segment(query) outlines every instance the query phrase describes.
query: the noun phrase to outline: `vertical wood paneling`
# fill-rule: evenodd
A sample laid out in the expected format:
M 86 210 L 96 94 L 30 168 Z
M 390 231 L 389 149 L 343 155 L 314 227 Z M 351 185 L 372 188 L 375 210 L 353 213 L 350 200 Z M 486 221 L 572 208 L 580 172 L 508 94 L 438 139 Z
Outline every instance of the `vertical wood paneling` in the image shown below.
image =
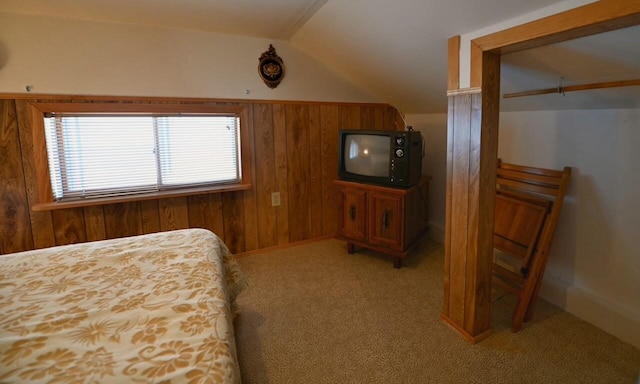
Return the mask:
M 106 235 L 104 217 L 104 211 L 103 206 L 90 206 L 84 208 L 84 219 L 85 223 L 86 237 L 87 241 L 94 241 L 106 239 Z
M 320 106 L 314 105 L 309 107 L 309 165 L 310 169 L 309 174 L 309 203 L 310 207 L 309 224 L 309 237 L 312 238 L 318 237 L 323 235 L 323 205 L 322 196 L 323 192 L 322 183 L 322 166 L 321 123 Z
M 453 96 L 448 99 L 447 150 L 446 186 L 445 218 L 445 233 L 444 250 L 445 254 L 444 263 L 444 301 L 442 315 L 449 316 L 450 290 L 451 280 L 450 282 L 451 269 L 450 262 L 452 251 L 451 231 L 452 207 L 452 196 L 453 170 L 453 164 L 454 158 L 453 153 L 454 121 L 456 98 Z
M 376 107 L 372 106 L 362 106 L 360 109 L 360 121 L 361 119 L 360 126 L 361 128 L 367 130 L 376 130 L 375 121 L 375 113 Z
M 406 129 L 403 121 L 402 120 L 398 111 L 393 107 L 385 107 L 384 110 L 384 124 L 386 128 L 384 129 L 393 130 L 397 130 L 401 131 Z
M 472 331 L 474 335 L 487 334 L 491 331 L 491 298 L 494 219 L 495 203 L 496 172 L 498 160 L 499 105 L 500 95 L 500 55 L 486 53 L 484 58 L 483 85 L 481 95 L 475 95 L 474 108 L 476 117 L 473 121 L 481 123 L 480 131 L 476 134 L 480 135 L 480 142 L 478 150 L 480 154 L 480 165 L 477 176 L 479 189 L 477 214 L 478 216 L 477 239 L 476 279 L 474 283 L 474 327 Z
M 259 243 L 259 248 L 265 248 L 274 246 L 278 244 L 278 235 L 276 207 L 272 207 L 271 196 L 272 193 L 278 191 L 278 185 L 275 168 L 275 157 L 274 130 L 272 106 L 269 104 L 256 104 L 253 108 L 254 151 L 256 159 L 256 167 L 255 171 L 257 208 L 256 213 L 259 224 L 260 222 L 258 235 Z
M 497 160 L 497 126 L 498 110 L 488 112 L 488 116 L 484 116 L 482 100 L 483 94 L 476 92 L 451 96 L 449 102 L 447 182 L 447 202 L 446 211 L 447 217 L 445 247 L 445 303 L 442 317 L 474 343 L 490 334 L 492 236 L 493 230 L 493 214 L 495 194 L 495 168 Z M 499 85 L 493 91 L 497 92 Z
M 36 157 L 34 153 L 33 123 L 32 121 L 33 117 L 32 108 L 26 100 L 16 100 L 16 108 L 23 164 L 26 191 L 29 210 L 34 247 L 39 248 L 51 247 L 55 245 L 55 236 L 51 213 L 47 211 L 33 211 L 32 206 L 40 201 L 40 193 L 36 171 Z
M 307 105 L 289 104 L 286 107 L 286 125 L 288 170 L 287 174 L 288 188 L 289 230 L 289 241 L 294 242 L 309 239 L 310 228 L 309 181 L 309 163 L 310 159 L 309 148 L 309 117 Z
M 337 106 L 331 106 L 323 105 L 320 107 L 321 119 L 321 157 L 323 166 L 322 169 L 322 194 L 323 216 L 323 235 L 337 234 L 339 223 L 339 207 L 338 192 L 332 181 L 338 177 L 338 153 L 339 111 Z
M 222 194 L 208 194 L 204 195 L 188 196 L 189 218 L 189 226 L 192 228 L 204 228 L 216 233 L 221 239 L 224 235 L 224 228 L 222 204 Z
M 52 219 L 53 221 L 56 245 L 63 245 L 83 242 L 87 242 L 84 216 L 84 212 L 82 208 L 71 208 L 52 211 Z
M 361 129 L 360 106 L 350 105 L 340 105 L 339 108 L 339 129 Z
M 51 211 L 31 211 L 31 205 L 52 199 L 47 167 L 35 166 L 46 158 L 41 115 L 24 100 L 9 100 L 2 103 L 2 163 L 0 169 L 2 200 L 5 216 L 20 211 L 24 224 L 12 225 L 7 217 L 0 223 L 2 252 L 39 248 L 82 241 L 92 241 L 188 227 L 200 227 L 210 229 L 224 239 L 236 253 L 337 233 L 338 217 L 337 192 L 332 182 L 337 176 L 338 129 L 342 128 L 357 129 L 395 129 L 396 110 L 387 106 L 364 106 L 356 104 L 272 103 L 247 103 L 241 120 L 252 136 L 244 139 L 243 150 L 252 152 L 251 166 L 247 173 L 251 178 L 252 189 L 240 192 L 211 194 Z M 271 206 L 272 192 L 280 192 L 281 206 Z M 92 102 L 70 98 L 56 102 Z M 16 229 L 17 236 L 8 233 L 6 228 Z M 15 105 L 15 118 L 11 117 L 11 105 Z M 16 198 L 6 197 L 9 189 Z M 4 182 L 9 179 L 18 181 Z
M 455 98 L 455 118 L 453 126 L 453 149 L 452 198 L 451 235 L 450 284 L 450 294 L 449 299 L 450 303 L 449 318 L 457 324 L 464 324 L 465 282 L 466 258 L 459 255 L 466 255 L 468 243 L 468 222 L 469 182 L 470 110 L 471 95 L 460 95 Z
M 278 236 L 278 244 L 286 244 L 290 242 L 289 237 L 289 217 L 288 176 L 287 170 L 289 163 L 287 156 L 286 114 L 284 105 L 276 103 L 273 107 L 274 137 L 275 173 L 278 188 L 277 191 L 280 192 L 281 205 L 276 208 Z
M 232 253 L 239 253 L 245 251 L 245 238 L 243 214 L 243 203 L 242 192 L 229 192 L 222 194 L 223 219 L 224 223 L 224 241 Z
M 476 305 L 477 269 L 476 262 L 478 255 L 478 243 L 479 201 L 480 187 L 479 183 L 480 165 L 480 156 L 473 156 L 474 153 L 479 153 L 480 149 L 481 129 L 481 94 L 471 94 L 469 147 L 468 190 L 467 241 L 466 257 L 467 261 L 467 267 L 465 270 L 465 301 L 464 308 L 474 308 Z M 474 310 L 465 314 L 464 328 L 473 332 L 477 318 L 477 314 Z
M 155 233 L 161 231 L 160 217 L 160 213 L 159 209 L 158 200 L 146 200 L 140 202 L 142 229 L 144 234 Z
M 393 113 L 385 111 L 391 107 L 381 106 L 362 106 L 360 109 L 360 124 L 359 128 L 365 130 L 392 130 L 397 129 L 393 123 Z
M 133 202 L 129 203 L 110 204 L 104 206 L 105 222 L 105 227 L 107 238 L 118 238 L 143 234 L 142 221 L 139 202 Z
M 394 127 L 387 127 L 385 126 L 384 115 L 384 111 L 385 107 L 381 107 L 377 106 L 374 109 L 374 116 L 373 129 L 378 130 L 392 130 L 396 128 Z
M 16 252 L 28 250 L 33 248 L 33 241 L 22 161 L 17 118 L 15 104 L 12 100 L 0 100 L 0 254 Z
M 257 208 L 256 181 L 255 174 L 256 164 L 255 151 L 251 156 L 251 169 L 254 170 L 248 179 L 252 183 L 252 188 L 243 192 L 244 221 L 245 239 L 245 251 L 251 251 L 259 248 L 259 238 L 258 231 Z M 253 130 L 250 126 L 253 122 L 253 110 L 252 105 L 248 104 L 249 105 L 244 105 L 246 109 L 245 119 L 244 124 L 246 124 L 249 132 L 248 138 L 250 142 L 247 146 L 253 153 L 255 139 Z
M 164 198 L 159 200 L 158 203 L 160 215 L 160 227 L 162 231 L 166 231 L 180 229 L 184 229 L 189 227 L 189 222 L 187 202 L 187 197 L 176 197 L 174 198 Z

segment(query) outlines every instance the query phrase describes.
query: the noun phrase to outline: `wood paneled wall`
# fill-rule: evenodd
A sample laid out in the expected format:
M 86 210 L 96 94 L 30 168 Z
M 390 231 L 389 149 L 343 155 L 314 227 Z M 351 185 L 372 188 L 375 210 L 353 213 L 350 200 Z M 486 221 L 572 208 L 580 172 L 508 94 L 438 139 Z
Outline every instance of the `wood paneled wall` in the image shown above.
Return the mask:
M 332 182 L 338 175 L 338 129 L 403 129 L 402 121 L 395 108 L 387 105 L 289 102 L 239 102 L 248 108 L 248 123 L 252 136 L 252 189 L 244 191 L 217 193 L 48 211 L 34 211 L 30 209 L 38 200 L 38 192 L 33 185 L 35 168 L 31 132 L 32 116 L 28 113 L 30 101 L 19 99 L 0 99 L 0 254 L 73 243 L 106 239 L 184 228 L 207 228 L 220 236 L 235 254 L 330 235 L 337 233 L 338 217 L 337 195 Z M 214 103 L 228 106 L 228 101 L 203 100 L 127 99 L 106 100 L 101 96 L 100 102 Z M 89 96 L 41 101 L 70 102 L 94 102 Z M 271 206 L 271 192 L 281 192 L 281 206 Z

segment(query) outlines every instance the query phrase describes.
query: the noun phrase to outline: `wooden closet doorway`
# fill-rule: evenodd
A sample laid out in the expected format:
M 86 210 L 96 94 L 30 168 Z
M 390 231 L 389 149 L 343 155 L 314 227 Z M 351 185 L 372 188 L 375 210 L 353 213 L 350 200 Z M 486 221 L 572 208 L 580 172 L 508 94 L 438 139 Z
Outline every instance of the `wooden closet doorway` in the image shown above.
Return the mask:
M 469 341 L 475 343 L 487 337 L 491 331 L 490 321 L 491 307 L 491 276 L 496 168 L 497 164 L 500 78 L 500 55 L 640 24 L 640 3 L 636 0 L 603 0 L 471 40 L 470 88 L 459 89 L 459 62 L 460 36 L 449 39 L 448 92 L 449 99 L 448 120 L 445 245 L 444 305 L 441 317 Z

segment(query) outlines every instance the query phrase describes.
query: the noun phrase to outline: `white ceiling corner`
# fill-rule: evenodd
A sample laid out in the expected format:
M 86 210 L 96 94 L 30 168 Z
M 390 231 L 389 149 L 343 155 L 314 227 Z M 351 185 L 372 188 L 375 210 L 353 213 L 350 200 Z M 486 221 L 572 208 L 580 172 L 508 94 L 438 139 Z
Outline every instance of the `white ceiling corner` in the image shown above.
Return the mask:
M 290 40 L 298 31 L 302 26 L 308 22 L 328 0 L 309 0 L 300 3 L 301 9 L 297 14 L 294 14 L 292 19 L 289 25 L 284 28 L 280 36 L 280 39 L 285 40 Z
M 0 10 L 26 14 L 55 16 L 86 20 L 127 23 L 172 28 L 198 30 L 263 38 L 288 39 L 328 1 L 326 0 L 143 0 L 17 0 L 0 0 Z

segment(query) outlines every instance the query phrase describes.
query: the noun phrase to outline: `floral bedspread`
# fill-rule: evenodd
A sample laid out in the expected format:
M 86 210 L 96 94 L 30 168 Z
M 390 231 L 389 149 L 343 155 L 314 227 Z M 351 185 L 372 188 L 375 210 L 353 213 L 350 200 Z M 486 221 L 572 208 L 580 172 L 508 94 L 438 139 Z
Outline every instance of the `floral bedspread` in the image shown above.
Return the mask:
M 231 303 L 246 283 L 244 278 L 228 249 L 216 235 L 204 229 L 189 229 L 118 239 L 64 246 L 0 256 L 0 383 L 26 382 L 33 383 L 240 383 L 232 321 Z

